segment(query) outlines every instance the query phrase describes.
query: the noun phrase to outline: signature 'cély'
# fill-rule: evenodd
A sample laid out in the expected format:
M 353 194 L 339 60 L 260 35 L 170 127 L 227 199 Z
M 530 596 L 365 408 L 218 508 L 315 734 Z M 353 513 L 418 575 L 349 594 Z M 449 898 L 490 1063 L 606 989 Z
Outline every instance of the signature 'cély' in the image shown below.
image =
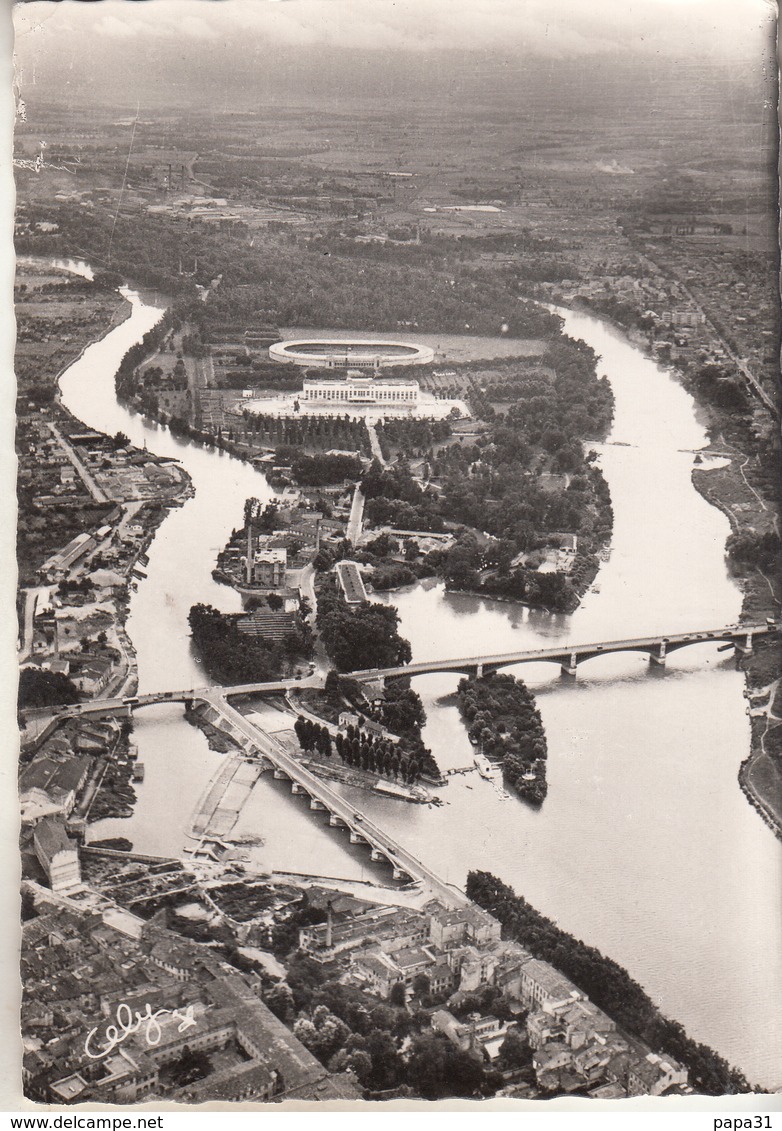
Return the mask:
M 146 1003 L 145 1011 L 134 1011 L 125 1003 L 120 1003 L 116 1011 L 116 1023 L 107 1026 L 104 1034 L 106 1043 L 103 1047 L 93 1050 L 92 1042 L 98 1031 L 98 1027 L 92 1028 L 85 1041 L 85 1054 L 92 1059 L 98 1059 L 105 1056 L 129 1037 L 143 1028 L 146 1041 L 149 1046 L 156 1046 L 160 1041 L 162 1033 L 158 1018 L 164 1015 L 169 1015 L 179 1021 L 178 1032 L 183 1033 L 197 1024 L 191 1004 L 184 1012 L 162 1008 L 153 1012 L 150 1003 Z

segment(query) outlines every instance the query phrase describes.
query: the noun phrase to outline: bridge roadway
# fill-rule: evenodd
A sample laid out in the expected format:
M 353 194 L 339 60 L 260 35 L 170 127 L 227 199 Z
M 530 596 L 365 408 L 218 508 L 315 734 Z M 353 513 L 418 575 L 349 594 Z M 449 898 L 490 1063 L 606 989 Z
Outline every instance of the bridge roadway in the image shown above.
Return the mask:
M 646 652 L 655 663 L 664 664 L 666 655 L 681 648 L 700 643 L 723 642 L 733 645 L 740 652 L 751 651 L 753 637 L 777 632 L 776 625 L 765 623 L 754 625 L 737 625 L 668 635 L 660 635 L 594 643 L 557 645 L 550 648 L 521 650 L 510 653 L 446 659 L 412 663 L 389 668 L 360 670 L 349 673 L 350 677 L 359 681 L 444 672 L 478 676 L 504 667 L 531 662 L 558 662 L 566 674 L 575 675 L 578 662 L 598 656 L 625 651 Z
M 664 665 L 666 655 L 681 648 L 700 643 L 724 642 L 741 652 L 751 651 L 753 638 L 779 631 L 774 623 L 734 625 L 666 636 L 660 635 L 594 643 L 558 645 L 550 648 L 517 651 L 509 653 L 418 662 L 395 667 L 360 670 L 347 673 L 353 679 L 364 681 L 442 672 L 477 675 L 514 665 L 533 662 L 558 662 L 566 674 L 574 675 L 579 662 L 602 655 L 625 651 L 646 652 L 655 663 Z M 93 715 L 127 713 L 142 707 L 168 702 L 185 702 L 208 699 L 215 690 L 212 686 L 192 689 L 146 693 L 123 698 L 119 697 L 88 701 L 54 710 L 50 707 L 26 710 L 29 719 L 63 719 Z M 229 686 L 218 689 L 223 697 L 250 694 L 278 694 L 305 688 L 323 688 L 324 676 L 311 675 L 303 678 Z
M 151 693 L 79 704 L 48 713 L 51 721 L 84 715 L 130 713 L 137 708 L 164 702 L 200 703 L 211 707 L 218 717 L 214 722 L 241 738 L 273 765 L 275 776 L 290 779 L 294 793 L 304 793 L 310 798 L 310 809 L 328 812 L 330 825 L 349 829 L 351 843 L 366 843 L 374 860 L 384 859 L 391 865 L 395 879 L 405 876 L 422 884 L 448 907 L 467 906 L 469 902 L 464 894 L 442 880 L 323 781 L 303 766 L 275 739 L 253 723 L 228 702 L 227 696 L 257 693 L 279 693 L 299 688 L 323 686 L 324 677 L 313 675 L 299 680 Z M 436 661 L 350 673 L 356 679 L 375 679 L 440 671 L 478 673 L 524 662 L 557 661 L 573 674 L 578 661 L 601 654 L 631 650 L 648 652 L 651 658 L 664 663 L 666 652 L 700 642 L 723 641 L 742 651 L 751 649 L 753 637 L 778 631 L 773 623 L 760 625 L 735 625 L 713 630 L 625 640 L 523 651 L 508 654 Z
M 138 708 L 172 702 L 188 702 L 208 699 L 216 689 L 210 686 L 200 688 L 146 693 L 131 696 L 92 700 L 56 709 L 54 713 L 59 720 L 92 715 L 131 713 Z M 282 680 L 274 682 L 254 683 L 217 688 L 222 695 L 263 694 L 282 694 L 298 689 L 310 687 L 321 688 L 325 681 L 323 676 L 313 675 L 297 680 Z M 27 710 L 26 714 L 33 718 L 39 715 L 52 715 L 52 708 Z
M 374 861 L 384 859 L 391 865 L 395 879 L 406 877 L 421 883 L 449 908 L 469 906 L 470 902 L 462 892 L 443 881 L 319 778 L 304 767 L 273 738 L 230 705 L 225 696 L 260 692 L 271 693 L 309 686 L 323 686 L 323 677 L 313 676 L 303 680 L 291 680 L 274 683 L 238 685 L 230 688 L 207 687 L 178 692 L 152 693 L 121 699 L 110 699 L 68 707 L 59 712 L 59 719 L 92 714 L 113 714 L 163 702 L 186 702 L 207 705 L 220 716 L 209 720 L 219 729 L 227 729 L 234 737 L 243 738 L 274 767 L 275 776 L 289 778 L 294 792 L 306 794 L 310 799 L 310 809 L 328 812 L 331 826 L 348 828 L 352 843 L 367 843 Z
M 223 689 L 209 689 L 199 697 L 219 714 L 221 720 L 209 719 L 219 729 L 221 721 L 229 728 L 230 733 L 241 735 L 275 767 L 275 775 L 290 778 L 295 793 L 304 793 L 310 797 L 310 808 L 328 812 L 330 825 L 347 827 L 353 844 L 364 842 L 370 847 L 374 861 L 383 858 L 392 866 L 394 878 L 408 877 L 412 880 L 421 883 L 449 908 L 469 906 L 470 902 L 462 892 L 446 883 L 342 797 L 323 780 L 312 773 L 287 752 L 275 738 L 264 731 L 226 701 Z

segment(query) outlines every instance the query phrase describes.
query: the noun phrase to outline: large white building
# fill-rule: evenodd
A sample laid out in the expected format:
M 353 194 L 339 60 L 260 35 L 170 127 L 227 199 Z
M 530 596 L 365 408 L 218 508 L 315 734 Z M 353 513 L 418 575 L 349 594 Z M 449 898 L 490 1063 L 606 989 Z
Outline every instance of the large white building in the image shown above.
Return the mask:
M 344 380 L 314 379 L 304 379 L 301 399 L 308 404 L 341 406 L 346 405 L 392 406 L 416 408 L 419 398 L 419 384 L 415 381 L 374 379 L 369 377 L 348 375 Z

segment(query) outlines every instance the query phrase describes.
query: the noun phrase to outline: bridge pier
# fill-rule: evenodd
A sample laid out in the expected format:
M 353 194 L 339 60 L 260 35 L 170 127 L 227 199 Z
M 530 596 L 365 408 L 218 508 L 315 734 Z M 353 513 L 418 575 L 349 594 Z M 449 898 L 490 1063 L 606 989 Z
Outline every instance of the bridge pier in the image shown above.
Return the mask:
M 664 667 L 666 662 L 666 645 L 663 640 L 657 647 L 656 649 L 652 649 L 649 654 L 649 658 L 650 662 Z
M 366 839 L 352 829 L 350 829 L 349 834 L 349 839 L 351 844 L 362 844 L 366 843 Z
M 377 848 L 373 847 L 370 854 L 370 858 L 372 862 L 379 862 L 387 859 L 386 858 L 385 855 Z
M 309 806 L 310 810 L 317 811 L 325 811 L 326 809 L 325 804 L 316 798 L 311 798 Z
M 478 664 L 476 670 L 476 678 L 481 679 L 484 673 L 484 668 L 483 664 Z
M 305 794 L 307 792 L 302 785 L 298 781 L 293 780 L 291 784 L 292 793 L 295 795 L 301 794 Z
M 290 780 L 288 774 L 277 766 L 275 766 L 273 771 L 273 775 L 274 779 L 279 780 Z
M 741 655 L 748 655 L 752 653 L 753 649 L 753 633 L 747 633 L 745 639 L 741 642 L 735 639 L 733 641 L 734 647 L 737 653 Z
M 330 827 L 345 827 L 345 822 L 341 818 L 334 814 L 330 814 L 328 823 Z
M 575 679 L 577 672 L 578 659 L 576 651 L 570 653 L 568 660 L 561 663 L 561 673 Z

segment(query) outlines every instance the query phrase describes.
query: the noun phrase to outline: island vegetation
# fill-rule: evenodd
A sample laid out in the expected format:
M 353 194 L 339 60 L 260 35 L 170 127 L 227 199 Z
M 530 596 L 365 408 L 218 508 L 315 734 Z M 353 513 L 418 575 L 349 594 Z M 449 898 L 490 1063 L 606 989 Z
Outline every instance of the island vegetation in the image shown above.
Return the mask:
M 341 594 L 333 577 L 323 579 L 318 595 L 317 628 L 330 659 L 339 672 L 396 666 L 410 662 L 412 655 L 410 644 L 398 633 L 399 615 L 393 607 L 373 602 L 365 602 L 355 607 L 348 606 Z
M 411 687 L 409 677 L 403 677 L 387 680 L 381 696 L 375 699 L 360 682 L 332 670 L 328 673 L 322 690 L 306 689 L 301 692 L 301 698 L 311 711 L 333 724 L 337 723 L 341 714 L 346 711 L 355 715 L 359 723 L 346 729 L 349 740 L 344 746 L 346 753 L 337 745 L 337 753 L 349 764 L 362 765 L 362 743 L 370 743 L 377 735 L 376 729 L 367 724 L 375 723 L 400 740 L 397 745 L 401 764 L 414 764 L 418 767 L 417 774 L 429 782 L 440 783 L 443 777 L 431 751 L 423 742 L 422 729 L 426 721 L 426 713 L 420 697 Z M 374 753 L 375 772 L 384 765 L 385 759 L 377 749 Z M 353 739 L 358 739 L 358 751 L 353 744 Z M 325 736 L 320 741 L 325 745 Z
M 297 659 L 308 658 L 311 653 L 311 634 L 304 623 L 296 624 L 290 636 L 285 641 L 272 641 L 259 636 L 247 636 L 238 629 L 236 615 L 222 613 L 209 605 L 199 603 L 191 607 L 188 619 L 194 643 L 210 676 L 226 685 L 276 680 L 291 673 Z
M 506 782 L 524 799 L 539 806 L 547 794 L 546 772 L 547 744 L 542 722 L 534 697 L 524 683 L 510 674 L 491 673 L 484 676 L 460 680 L 457 691 L 459 709 L 469 728 L 471 742 L 480 746 L 483 754 L 501 765 Z

